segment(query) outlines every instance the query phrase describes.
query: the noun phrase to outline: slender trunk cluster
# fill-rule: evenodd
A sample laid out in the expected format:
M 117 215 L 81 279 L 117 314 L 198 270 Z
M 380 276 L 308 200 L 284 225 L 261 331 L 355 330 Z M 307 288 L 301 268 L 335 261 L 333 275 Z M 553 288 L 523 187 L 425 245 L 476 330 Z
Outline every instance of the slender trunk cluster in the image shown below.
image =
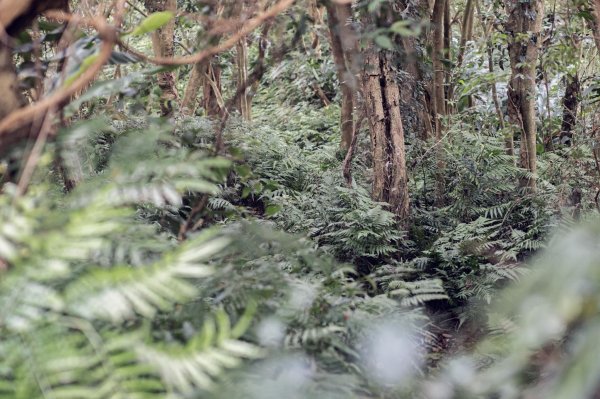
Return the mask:
M 520 166 L 528 171 L 529 175 L 521 180 L 521 187 L 528 187 L 531 191 L 535 190 L 536 154 L 537 135 L 535 101 L 536 91 L 536 67 L 541 39 L 540 35 L 544 9 L 542 0 L 531 0 L 524 2 L 517 0 L 505 0 L 505 6 L 508 17 L 505 26 L 508 37 L 508 48 L 512 74 L 508 88 L 508 113 L 510 122 L 514 129 L 521 134 L 520 159 Z

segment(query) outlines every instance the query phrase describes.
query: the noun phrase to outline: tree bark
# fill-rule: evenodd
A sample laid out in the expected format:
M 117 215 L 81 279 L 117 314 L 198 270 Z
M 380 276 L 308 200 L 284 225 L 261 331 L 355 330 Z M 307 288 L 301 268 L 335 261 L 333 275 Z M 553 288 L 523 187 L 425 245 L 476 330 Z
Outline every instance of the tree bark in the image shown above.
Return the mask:
M 571 76 L 567 76 L 567 85 L 565 89 L 565 93 L 563 99 L 563 114 L 560 135 L 560 140 L 561 144 L 572 145 L 574 128 L 575 128 L 577 120 L 577 115 L 580 102 L 580 95 L 581 87 L 579 78 L 577 74 Z
M 409 215 L 409 199 L 405 152 L 404 133 L 400 111 L 400 94 L 394 71 L 390 53 L 386 51 L 378 51 L 371 46 L 367 51 L 365 61 L 364 84 L 363 84 L 367 113 L 370 124 L 371 139 L 373 158 L 373 196 L 375 200 L 389 203 L 393 211 L 404 224 L 407 220 Z
M 206 63 L 204 71 L 203 90 L 203 97 L 202 104 L 207 116 L 210 118 L 219 118 L 222 116 L 224 109 L 224 102 L 222 97 L 221 82 L 221 68 L 216 61 L 218 61 L 217 56 L 213 57 Z
M 160 107 L 162 116 L 171 116 L 174 111 L 173 103 L 179 99 L 176 87 L 176 81 L 174 72 L 162 72 L 157 75 L 158 84 L 161 90 L 161 98 Z M 168 24 L 152 33 L 152 40 L 153 50 L 156 56 L 163 57 L 174 57 L 174 40 L 175 20 L 173 19 Z M 177 12 L 177 0 L 145 0 L 145 7 L 150 13 L 165 11 Z
M 237 106 L 241 116 L 244 120 L 249 121 L 251 120 L 251 98 L 248 92 L 249 88 L 247 84 L 248 78 L 248 49 L 245 37 L 237 44 L 236 49 L 237 86 L 239 90 L 243 90 L 242 94 L 239 97 Z
M 467 0 L 463 14 L 463 17 L 461 27 L 461 35 L 460 39 L 459 52 L 457 58 L 457 66 L 460 67 L 462 66 L 466 49 L 467 42 L 472 40 L 473 25 L 474 13 L 474 0 Z
M 339 17 L 341 5 L 327 4 L 327 21 L 329 30 L 331 46 L 331 50 L 336 67 L 338 80 L 340 85 L 341 97 L 341 110 L 340 121 L 341 139 L 340 146 L 343 151 L 347 151 L 350 147 L 354 133 L 354 89 L 351 85 L 351 71 L 349 70 L 342 40 L 341 27 L 346 21 Z
M 201 62 L 193 65 L 188 83 L 185 90 L 181 105 L 181 112 L 185 115 L 189 116 L 194 114 L 197 107 L 197 103 L 196 102 L 199 91 L 203 84 L 203 74 L 206 67 L 206 63 Z
M 536 89 L 535 73 L 541 39 L 541 25 L 543 17 L 543 0 L 531 0 L 527 2 L 522 2 L 518 0 L 505 0 L 505 8 L 508 16 L 505 27 L 508 38 L 508 48 L 512 74 L 508 88 L 508 112 L 510 121 L 514 129 L 521 132 L 520 159 L 520 166 L 528 171 L 532 176 L 521 179 L 520 185 L 534 192 L 536 185 L 535 177 L 536 169 L 536 152 L 537 136 L 535 103 Z
M 433 37 L 432 50 L 432 58 L 434 79 L 433 80 L 433 105 L 434 109 L 436 138 L 438 140 L 442 138 L 441 119 L 446 114 L 445 95 L 445 90 L 444 86 L 445 80 L 445 69 L 443 65 L 444 49 L 444 19 L 446 0 L 435 0 L 432 16 Z
M 600 0 L 592 0 L 592 7 L 593 21 L 588 21 L 593 34 L 595 44 L 598 51 L 600 54 Z

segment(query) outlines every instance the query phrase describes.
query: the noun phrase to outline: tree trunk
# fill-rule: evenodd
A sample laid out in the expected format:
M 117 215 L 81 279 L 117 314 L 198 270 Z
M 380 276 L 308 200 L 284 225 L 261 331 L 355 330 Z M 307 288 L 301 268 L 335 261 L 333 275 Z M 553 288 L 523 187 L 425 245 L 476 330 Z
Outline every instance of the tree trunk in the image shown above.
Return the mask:
M 224 101 L 222 97 L 221 82 L 221 69 L 217 62 L 217 58 L 213 56 L 205 65 L 203 73 L 204 77 L 203 82 L 203 97 L 202 104 L 207 116 L 210 118 L 219 118 L 222 116 L 224 108 Z
M 157 75 L 158 84 L 161 90 L 161 98 L 160 107 L 162 116 L 170 116 L 174 113 L 173 104 L 179 97 L 176 88 L 176 81 L 174 72 L 162 72 Z M 174 40 L 175 20 L 173 19 L 166 25 L 152 33 L 152 40 L 153 50 L 156 56 L 163 57 L 174 57 Z M 177 9 L 177 0 L 145 0 L 145 6 L 148 11 L 152 13 L 154 12 L 169 11 L 176 13 Z
M 201 62 L 193 65 L 189 80 L 185 90 L 183 99 L 181 105 L 181 112 L 185 115 L 189 116 L 194 114 L 197 107 L 196 99 L 201 88 L 203 84 L 203 76 L 206 69 L 206 63 Z
M 309 0 L 309 9 L 308 13 L 313 22 L 314 29 L 313 27 L 311 48 L 313 49 L 317 58 L 321 58 L 321 48 L 319 35 L 317 27 L 323 24 L 323 11 L 322 6 L 319 5 L 317 0 Z
M 474 15 L 474 4 L 475 0 L 467 0 L 463 14 L 461 28 L 460 41 L 456 64 L 455 69 L 460 69 L 463 65 L 467 43 L 472 40 L 473 23 Z M 454 78 L 452 80 L 448 90 L 448 97 L 449 101 L 454 101 L 454 95 L 455 91 L 454 84 Z M 472 97 L 470 95 L 467 101 L 467 107 L 472 107 Z M 453 107 L 453 111 L 457 111 L 457 106 Z M 457 101 L 461 99 L 456 99 Z
M 365 63 L 364 86 L 365 104 L 370 125 L 373 160 L 373 196 L 375 200 L 389 203 L 393 211 L 397 215 L 401 222 L 406 222 L 409 215 L 409 204 L 408 181 L 406 167 L 404 134 L 400 110 L 400 94 L 396 80 L 390 53 L 386 51 L 378 51 L 371 46 L 367 51 Z
M 573 139 L 573 133 L 577 120 L 577 116 L 580 100 L 580 93 L 581 87 L 579 78 L 577 74 L 567 77 L 567 84 L 563 100 L 563 114 L 561 126 L 560 139 L 561 144 L 572 145 Z
M 440 140 L 442 136 L 441 119 L 446 114 L 445 109 L 445 90 L 444 85 L 445 81 L 443 61 L 444 53 L 444 19 L 446 0 L 435 0 L 432 16 L 433 34 L 432 58 L 434 78 L 433 81 L 433 101 L 435 120 L 436 139 Z
M 247 85 L 248 77 L 248 49 L 245 37 L 236 45 L 236 53 L 237 83 L 238 90 L 244 89 L 242 93 L 239 97 L 237 106 L 241 116 L 244 120 L 249 121 L 251 120 L 251 98 L 249 94 Z
M 513 127 L 521 133 L 520 159 L 520 166 L 525 169 L 532 175 L 521 180 L 520 185 L 534 192 L 536 185 L 535 176 L 536 170 L 536 152 L 537 136 L 535 103 L 536 89 L 535 73 L 541 39 L 541 26 L 543 15 L 543 0 L 531 0 L 527 2 L 522 2 L 518 0 L 505 0 L 505 6 L 508 18 L 505 27 L 508 38 L 508 48 L 512 74 L 508 88 L 508 112 L 510 121 Z
M 331 50 L 336 67 L 338 80 L 340 85 L 341 95 L 341 113 L 340 117 L 341 137 L 340 147 L 343 151 L 347 151 L 351 144 L 354 133 L 354 98 L 355 88 L 351 87 L 352 74 L 347 63 L 347 55 L 344 50 L 344 46 L 342 40 L 342 25 L 346 23 L 345 19 L 340 19 L 339 14 L 341 14 L 340 9 L 345 6 L 339 5 L 327 4 L 327 20 L 330 34 Z
M 457 66 L 460 67 L 462 66 L 466 49 L 467 42 L 472 40 L 473 25 L 474 13 L 474 0 L 467 0 L 464 11 L 463 16 L 461 28 L 461 35 L 460 39 L 459 52 L 457 58 Z
M 600 0 L 592 0 L 593 16 L 593 21 L 589 21 L 589 24 L 592 31 L 596 47 L 600 54 Z

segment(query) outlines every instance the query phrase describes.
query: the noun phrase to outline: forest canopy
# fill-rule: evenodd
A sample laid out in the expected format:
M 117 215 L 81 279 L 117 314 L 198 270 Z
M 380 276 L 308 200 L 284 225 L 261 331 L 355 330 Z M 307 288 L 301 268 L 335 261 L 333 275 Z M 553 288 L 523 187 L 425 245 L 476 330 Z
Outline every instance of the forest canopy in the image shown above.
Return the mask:
M 600 399 L 600 161 L 600 1 L 585 0 L 0 0 L 0 398 L 251 398 Z

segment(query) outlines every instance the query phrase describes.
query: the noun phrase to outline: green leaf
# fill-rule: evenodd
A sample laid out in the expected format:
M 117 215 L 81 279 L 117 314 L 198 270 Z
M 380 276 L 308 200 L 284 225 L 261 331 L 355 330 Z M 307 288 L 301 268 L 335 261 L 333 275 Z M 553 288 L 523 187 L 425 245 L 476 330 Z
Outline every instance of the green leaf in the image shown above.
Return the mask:
M 380 47 L 384 49 L 391 50 L 394 46 L 394 45 L 392 41 L 388 36 L 380 35 L 375 37 L 375 43 Z
M 268 216 L 273 216 L 276 214 L 281 211 L 281 206 L 273 204 L 269 205 L 268 205 L 265 210 L 265 215 Z
M 81 64 L 78 70 L 72 75 L 68 77 L 65 81 L 64 86 L 66 87 L 71 85 L 77 79 L 88 69 L 95 63 L 99 56 L 99 54 L 92 54 L 84 59 Z
M 419 33 L 418 32 L 410 27 L 410 21 L 402 20 L 401 21 L 397 21 L 390 26 L 390 31 L 394 33 L 398 34 L 402 36 L 414 36 Z
M 161 12 L 156 12 L 151 14 L 142 21 L 133 31 L 131 35 L 135 36 L 139 36 L 156 30 L 162 27 L 171 21 L 175 16 L 174 12 L 166 11 Z

